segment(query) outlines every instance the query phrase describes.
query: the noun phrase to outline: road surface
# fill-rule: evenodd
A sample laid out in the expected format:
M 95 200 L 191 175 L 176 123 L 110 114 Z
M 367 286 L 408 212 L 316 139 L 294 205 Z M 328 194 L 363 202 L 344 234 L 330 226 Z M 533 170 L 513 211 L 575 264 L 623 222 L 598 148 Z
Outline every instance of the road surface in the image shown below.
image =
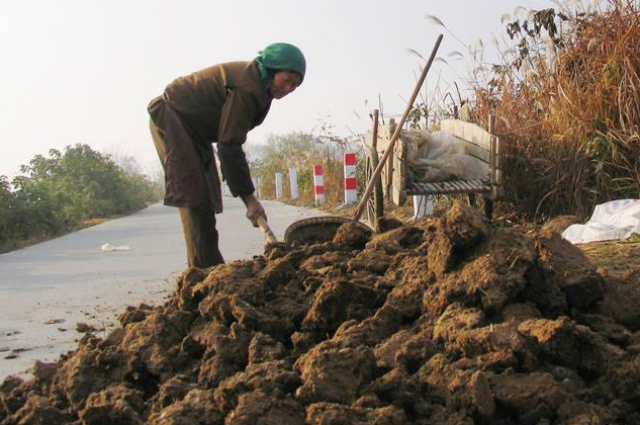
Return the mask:
M 75 349 L 82 334 L 76 331 L 77 323 L 85 323 L 97 329 L 96 335 L 103 337 L 109 330 L 118 325 L 117 318 L 127 306 L 141 304 L 160 305 L 173 290 L 175 278 L 186 268 L 184 243 L 177 209 L 157 204 L 130 216 L 114 220 L 36 245 L 0 256 L 0 383 L 9 373 L 26 377 L 35 360 L 54 361 L 63 353 Z M 239 199 L 224 197 L 224 214 L 217 216 L 221 250 L 227 262 L 237 259 L 250 258 L 263 252 L 264 238 L 259 229 L 253 228 L 245 217 L 246 209 Z M 276 202 L 264 201 L 270 224 L 277 237 L 281 239 L 287 226 L 298 219 L 322 214 L 319 210 L 303 209 Z M 101 248 L 106 244 L 122 250 L 105 251 Z

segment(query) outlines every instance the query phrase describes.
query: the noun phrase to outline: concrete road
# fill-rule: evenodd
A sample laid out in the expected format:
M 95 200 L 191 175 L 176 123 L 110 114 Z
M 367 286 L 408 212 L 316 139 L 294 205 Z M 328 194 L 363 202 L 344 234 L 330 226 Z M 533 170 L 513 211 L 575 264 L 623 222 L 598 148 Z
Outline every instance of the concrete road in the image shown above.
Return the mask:
M 27 376 L 34 360 L 55 361 L 64 352 L 75 349 L 82 334 L 76 331 L 77 323 L 85 323 L 99 329 L 95 334 L 101 337 L 118 324 L 116 318 L 130 305 L 138 305 L 143 302 L 152 305 L 159 305 L 172 293 L 175 279 L 186 267 L 184 243 L 177 209 L 157 204 L 131 216 L 111 221 L 24 249 L 0 255 L 0 381 L 10 374 Z M 253 228 L 245 217 L 246 210 L 240 199 L 224 198 L 224 213 L 217 216 L 221 249 L 226 261 L 250 257 L 262 253 L 265 241 L 259 229 Z M 270 223 L 277 237 L 281 239 L 287 226 L 298 219 L 323 214 L 318 210 L 303 209 L 275 202 L 263 201 Z M 124 250 L 103 251 L 104 244 Z

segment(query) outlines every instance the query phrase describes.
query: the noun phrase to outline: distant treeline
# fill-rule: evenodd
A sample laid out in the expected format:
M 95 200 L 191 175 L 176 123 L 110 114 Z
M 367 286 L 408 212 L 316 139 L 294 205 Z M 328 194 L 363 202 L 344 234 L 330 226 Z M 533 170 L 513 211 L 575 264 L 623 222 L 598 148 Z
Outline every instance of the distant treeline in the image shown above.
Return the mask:
M 313 173 L 313 165 L 320 165 L 324 166 L 324 175 L 325 201 L 327 206 L 336 206 L 344 202 L 343 173 L 343 156 L 345 152 L 360 152 L 360 146 L 355 138 L 336 138 L 328 131 L 321 135 L 314 135 L 302 132 L 294 132 L 282 135 L 269 135 L 265 144 L 261 145 L 251 145 L 250 150 L 250 164 L 252 177 L 260 178 L 259 196 L 264 199 L 276 199 L 275 186 L 275 173 L 281 173 L 286 177 L 283 181 L 283 201 L 299 205 L 310 206 L 315 205 Z M 288 176 L 289 171 L 292 167 L 296 169 L 297 185 L 300 199 L 290 200 L 290 182 Z M 364 186 L 364 176 L 360 176 L 358 182 Z
M 150 203 L 157 201 L 162 197 L 162 186 L 152 182 L 145 176 L 136 172 L 127 172 L 116 164 L 109 156 L 93 150 L 87 145 L 78 144 L 74 146 L 67 146 L 63 152 L 51 149 L 48 156 L 36 155 L 29 164 L 21 167 L 21 174 L 10 181 L 5 175 L 0 175 L 0 252 L 5 252 L 25 245 L 32 241 L 47 239 L 85 226 L 87 222 L 94 219 L 107 218 L 129 214 L 143 208 Z

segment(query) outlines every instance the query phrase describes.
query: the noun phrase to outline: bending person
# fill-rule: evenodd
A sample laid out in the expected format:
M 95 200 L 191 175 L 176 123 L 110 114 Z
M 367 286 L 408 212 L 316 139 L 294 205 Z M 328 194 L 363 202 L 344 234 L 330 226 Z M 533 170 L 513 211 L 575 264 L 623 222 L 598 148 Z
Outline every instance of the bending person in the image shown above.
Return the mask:
M 204 268 L 225 262 L 219 248 L 215 215 L 222 212 L 221 188 L 212 143 L 216 143 L 222 174 L 233 196 L 241 198 L 247 207 L 246 217 L 257 227 L 257 217 L 267 218 L 265 210 L 257 198 L 245 154 L 242 147 L 249 131 L 263 122 L 273 99 L 280 99 L 292 92 L 302 83 L 306 68 L 305 58 L 297 47 L 286 43 L 277 43 L 267 46 L 253 61 L 222 63 L 176 79 L 168 85 L 162 95 L 152 100 L 148 107 L 152 137 L 165 172 L 166 193 L 164 204 L 179 207 L 189 266 Z

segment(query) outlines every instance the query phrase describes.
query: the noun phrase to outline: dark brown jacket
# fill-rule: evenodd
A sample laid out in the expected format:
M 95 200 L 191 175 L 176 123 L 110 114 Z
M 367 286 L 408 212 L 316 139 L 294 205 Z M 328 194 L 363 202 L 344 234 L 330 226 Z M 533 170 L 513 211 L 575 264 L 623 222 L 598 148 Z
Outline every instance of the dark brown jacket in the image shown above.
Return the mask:
M 189 134 L 197 155 L 182 155 L 192 160 L 184 161 L 173 161 L 171 169 L 167 169 L 167 182 L 178 181 L 188 183 L 180 185 L 181 189 L 202 186 L 197 184 L 189 187 L 188 180 L 203 178 L 193 174 L 203 172 L 203 168 L 209 168 L 213 155 L 211 143 L 216 143 L 222 172 L 234 197 L 252 194 L 254 190 L 244 152 L 241 145 L 245 142 L 249 131 L 263 122 L 269 110 L 272 99 L 261 82 L 257 66 L 252 62 L 232 62 L 213 66 L 183 77 L 178 78 L 166 87 L 162 100 L 154 99 L 149 106 L 151 117 L 159 128 L 164 129 L 162 107 L 163 102 L 177 113 Z M 172 185 L 168 184 L 165 203 L 172 205 L 171 198 L 184 199 L 186 194 L 169 194 Z M 168 149 L 167 162 L 171 161 L 172 149 Z M 194 164 L 194 157 L 199 157 L 199 164 Z M 189 207 L 198 205 L 176 205 Z

